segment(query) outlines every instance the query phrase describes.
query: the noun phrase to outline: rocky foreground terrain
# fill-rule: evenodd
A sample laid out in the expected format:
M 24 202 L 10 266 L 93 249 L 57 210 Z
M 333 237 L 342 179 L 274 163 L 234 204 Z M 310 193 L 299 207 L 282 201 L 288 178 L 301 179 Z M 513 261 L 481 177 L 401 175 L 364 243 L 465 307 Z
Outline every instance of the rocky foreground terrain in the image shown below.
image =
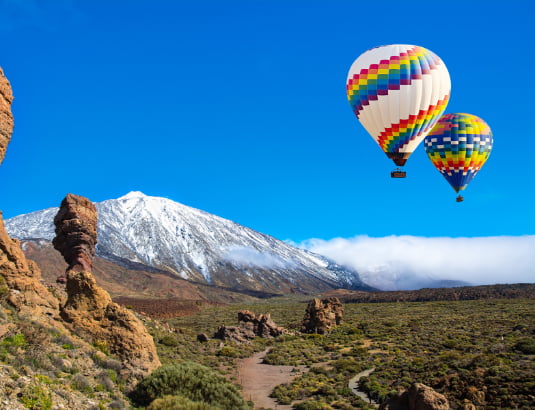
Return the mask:
M 96 212 L 93 205 L 83 197 L 67 196 L 57 217 L 55 245 L 63 255 L 67 263 L 64 291 L 44 286 L 41 281 L 41 273 L 37 265 L 26 257 L 18 240 L 10 238 L 5 231 L 3 220 L 0 213 L 0 358 L 3 364 L 0 368 L 0 407 L 6 409 L 29 408 L 60 408 L 96 408 L 104 403 L 121 409 L 126 406 L 125 393 L 142 378 L 160 365 L 154 342 L 140 319 L 130 311 L 112 302 L 110 294 L 97 285 L 91 272 L 96 236 Z M 9 82 L 0 68 L 0 164 L 4 157 L 13 130 L 13 117 L 10 109 L 13 98 Z M 96 383 L 103 387 L 92 398 L 83 391 Z

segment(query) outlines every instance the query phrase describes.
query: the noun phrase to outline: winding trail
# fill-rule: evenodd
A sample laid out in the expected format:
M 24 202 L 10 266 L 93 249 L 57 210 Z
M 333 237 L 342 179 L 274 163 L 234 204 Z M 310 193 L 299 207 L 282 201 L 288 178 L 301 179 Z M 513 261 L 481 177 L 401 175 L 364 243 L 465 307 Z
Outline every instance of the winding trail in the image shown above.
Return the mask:
M 269 396 L 275 387 L 280 384 L 289 383 L 292 379 L 308 370 L 308 366 L 293 366 L 273 365 L 263 364 L 262 361 L 271 348 L 269 348 L 261 352 L 256 353 L 252 356 L 248 358 L 238 360 L 237 373 L 238 382 L 242 387 L 242 392 L 244 399 L 253 401 L 255 409 L 264 408 L 272 408 L 278 410 L 290 410 L 293 406 L 277 404 L 277 401 Z M 368 376 L 376 369 L 370 368 L 359 373 L 352 378 L 349 382 L 349 387 L 352 392 L 364 400 L 378 407 L 377 403 L 370 400 L 366 393 L 358 390 L 358 381 L 363 377 Z
M 265 351 L 257 353 L 250 357 L 238 360 L 238 381 L 242 387 L 242 394 L 245 399 L 253 401 L 255 409 L 262 408 L 271 408 L 279 410 L 287 409 L 291 409 L 292 405 L 282 405 L 277 403 L 276 400 L 269 396 L 275 387 L 280 384 L 289 382 L 295 377 L 307 369 L 305 365 L 296 367 L 301 372 L 295 372 L 296 366 L 284 366 L 263 364 L 262 361 L 270 349 L 266 349 Z
M 359 381 L 362 377 L 366 377 L 370 375 L 376 368 L 370 368 L 359 373 L 349 380 L 349 384 L 348 386 L 352 391 L 356 395 L 365 401 L 369 403 L 378 407 L 378 403 L 370 399 L 367 394 L 359 389 Z

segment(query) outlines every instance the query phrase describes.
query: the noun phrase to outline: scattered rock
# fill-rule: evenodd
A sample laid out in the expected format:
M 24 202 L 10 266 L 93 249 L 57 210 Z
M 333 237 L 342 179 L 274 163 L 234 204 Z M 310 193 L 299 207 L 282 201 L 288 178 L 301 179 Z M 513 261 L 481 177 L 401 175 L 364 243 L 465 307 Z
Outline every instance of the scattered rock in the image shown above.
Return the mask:
M 197 335 L 197 341 L 204 343 L 209 341 L 209 337 L 208 335 L 204 333 L 201 333 Z
M 315 298 L 308 304 L 302 324 L 302 333 L 312 333 L 325 334 L 330 329 L 340 324 L 342 320 L 344 311 L 341 303 L 337 297 L 331 297 L 322 300 Z
M 238 312 L 238 319 L 239 325 L 248 329 L 251 329 L 254 334 L 261 337 L 266 338 L 277 337 L 287 332 L 285 328 L 277 326 L 273 320 L 271 319 L 270 314 L 260 314 L 257 316 L 251 311 L 244 310 Z
M 10 84 L 6 77 L 5 77 L 2 69 L 0 66 L 0 165 L 2 162 L 9 142 L 11 138 L 14 122 L 13 116 L 11 112 L 11 105 L 13 100 L 13 96 Z
M 260 314 L 257 316 L 251 311 L 244 310 L 238 312 L 238 326 L 221 326 L 213 337 L 217 339 L 227 340 L 239 343 L 247 343 L 257 336 L 265 338 L 270 338 L 279 336 L 287 332 L 283 327 L 277 326 L 270 316 L 270 314 Z
M 256 336 L 251 330 L 238 326 L 226 326 L 224 325 L 219 327 L 217 331 L 214 335 L 214 338 L 217 339 L 225 340 L 239 344 L 243 344 L 250 343 L 250 340 L 254 339 Z

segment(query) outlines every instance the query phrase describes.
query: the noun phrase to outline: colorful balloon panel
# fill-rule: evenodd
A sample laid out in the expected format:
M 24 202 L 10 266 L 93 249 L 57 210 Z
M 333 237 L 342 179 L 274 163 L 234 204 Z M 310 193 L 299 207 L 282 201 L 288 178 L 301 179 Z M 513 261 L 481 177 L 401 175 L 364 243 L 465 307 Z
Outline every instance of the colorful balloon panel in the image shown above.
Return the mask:
M 349 103 L 360 122 L 385 153 L 398 165 L 402 165 L 423 139 L 444 111 L 449 100 L 451 85 L 450 77 L 445 65 L 437 55 L 422 47 L 411 45 L 387 45 L 368 50 L 355 60 L 348 73 L 346 88 Z
M 463 113 L 444 114 L 425 138 L 424 147 L 427 154 L 433 164 L 451 185 L 456 192 L 465 189 L 487 160 L 490 155 L 493 145 L 493 137 L 490 128 L 485 121 L 474 115 Z

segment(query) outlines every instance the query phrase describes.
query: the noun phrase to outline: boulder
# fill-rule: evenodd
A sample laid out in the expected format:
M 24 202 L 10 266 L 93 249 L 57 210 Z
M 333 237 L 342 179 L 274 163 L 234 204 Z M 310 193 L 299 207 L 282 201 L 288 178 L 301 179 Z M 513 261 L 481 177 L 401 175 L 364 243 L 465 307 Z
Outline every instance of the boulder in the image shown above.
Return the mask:
M 270 316 L 270 314 L 262 314 L 256 315 L 252 312 L 247 310 L 238 311 L 238 326 L 221 326 L 215 334 L 213 338 L 232 341 L 238 343 L 247 343 L 257 336 L 265 338 L 270 338 L 279 336 L 287 332 L 283 327 L 277 326 Z
M 380 405 L 379 410 L 449 410 L 450 408 L 448 401 L 445 396 L 437 392 L 432 388 L 421 383 L 413 383 L 408 390 L 390 398 L 388 401 Z
M 409 410 L 449 410 L 450 408 L 448 401 L 445 396 L 437 392 L 432 388 L 421 383 L 413 383 L 409 389 L 408 394 Z
M 325 334 L 332 328 L 340 324 L 343 318 L 343 306 L 337 297 L 331 297 L 322 300 L 315 298 L 308 304 L 302 324 L 302 329 L 300 330 L 304 333 L 312 333 Z

